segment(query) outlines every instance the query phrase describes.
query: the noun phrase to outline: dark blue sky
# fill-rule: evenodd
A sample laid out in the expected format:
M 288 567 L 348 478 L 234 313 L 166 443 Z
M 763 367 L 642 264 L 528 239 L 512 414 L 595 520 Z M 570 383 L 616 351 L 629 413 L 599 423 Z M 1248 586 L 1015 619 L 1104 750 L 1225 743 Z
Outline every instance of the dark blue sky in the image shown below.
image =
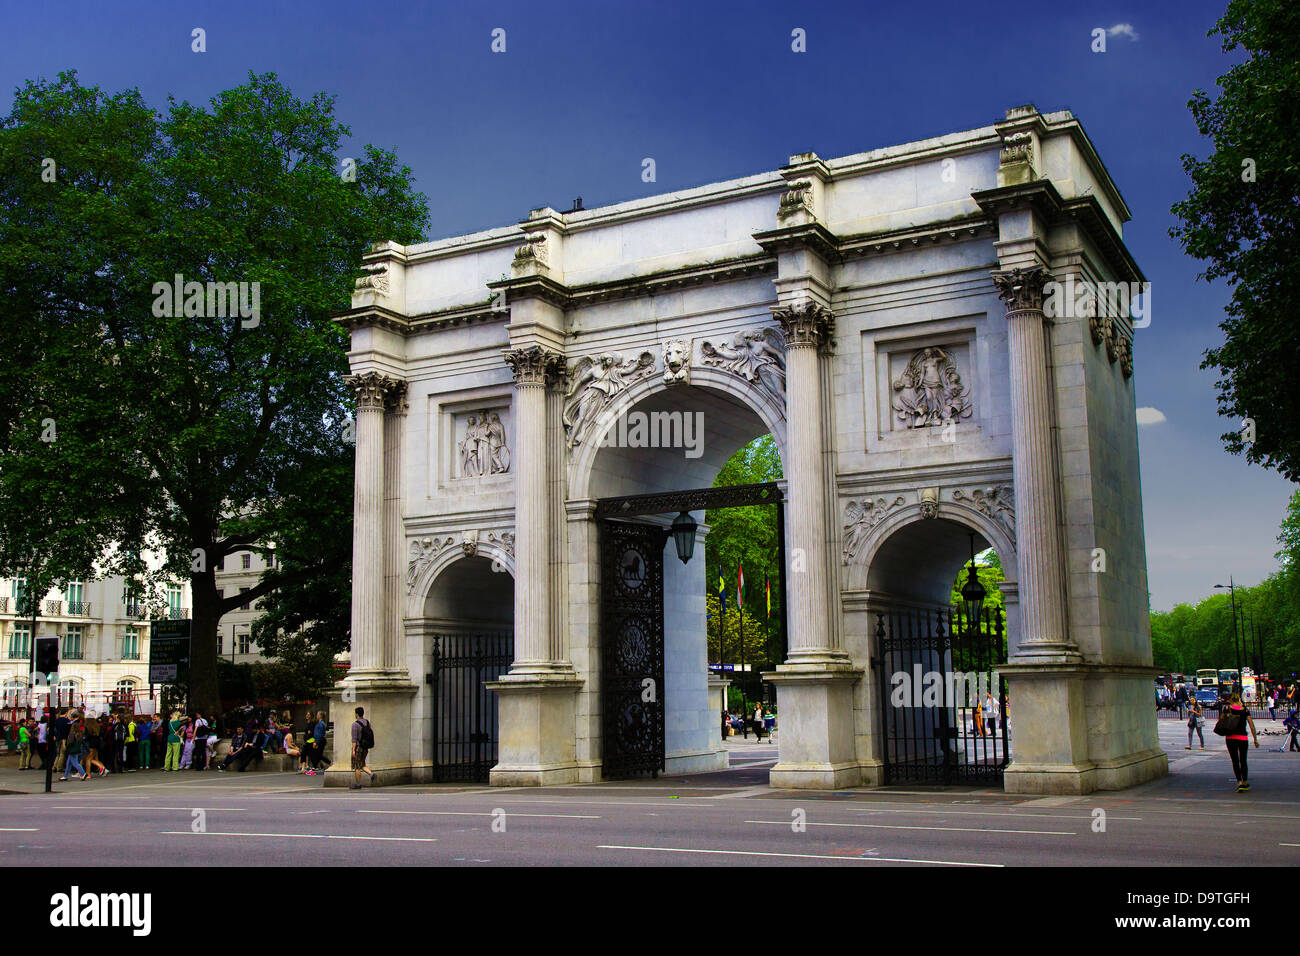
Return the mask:
M 989 124 L 1010 106 L 1031 102 L 1044 112 L 1067 107 L 1080 119 L 1134 213 L 1125 241 L 1153 284 L 1152 325 L 1136 334 L 1137 405 L 1158 408 L 1167 420 L 1140 430 L 1150 588 L 1155 609 L 1202 597 L 1229 574 L 1248 584 L 1274 570 L 1275 535 L 1292 485 L 1221 451 L 1211 374 L 1197 370 L 1202 350 L 1217 341 L 1226 288 L 1193 281 L 1199 269 L 1168 237 L 1171 204 L 1187 193 L 1179 155 L 1205 152 L 1185 105 L 1193 88 L 1211 88 L 1231 62 L 1207 33 L 1227 1 L 1075 3 L 1068 12 L 1003 3 L 554 2 L 369 4 L 362 2 L 0 2 L 5 56 L 0 68 L 6 113 L 12 90 L 25 80 L 72 69 L 109 91 L 136 86 L 158 107 L 169 94 L 199 102 L 246 79 L 248 71 L 274 71 L 300 95 L 329 91 L 357 140 L 392 148 L 413 170 L 431 205 L 432 239 L 509 223 L 543 203 L 566 210 L 579 194 L 588 207 L 774 169 L 800 150 L 831 157 Z M 1090 52 L 1092 29 L 1131 26 L 1108 37 L 1106 53 Z M 641 158 L 656 158 L 657 183 L 641 182 Z M 207 53 L 191 53 L 191 29 L 206 29 Z M 506 30 L 506 53 L 490 52 L 492 29 Z M 794 28 L 807 31 L 807 53 L 790 51 Z

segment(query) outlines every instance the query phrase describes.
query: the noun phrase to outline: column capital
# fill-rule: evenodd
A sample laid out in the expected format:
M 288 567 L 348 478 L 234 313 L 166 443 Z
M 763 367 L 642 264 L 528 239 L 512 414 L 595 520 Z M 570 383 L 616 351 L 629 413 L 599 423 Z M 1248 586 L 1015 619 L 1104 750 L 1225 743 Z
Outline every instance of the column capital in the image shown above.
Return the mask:
M 829 345 L 834 331 L 834 314 L 830 309 L 816 302 L 808 301 L 798 304 L 772 307 L 772 313 L 784 331 L 788 348 L 805 347 L 821 348 Z
M 406 381 L 386 376 L 373 371 L 361 374 L 345 376 L 344 382 L 355 391 L 358 410 L 365 409 L 383 410 L 391 401 L 401 402 L 404 398 L 406 389 Z
M 1008 315 L 1020 311 L 1043 311 L 1044 287 L 1051 278 L 1050 273 L 1040 265 L 1027 268 L 1015 268 L 1000 272 L 993 272 L 992 277 L 1000 298 L 1006 303 Z
M 545 385 L 558 379 L 564 373 L 564 360 L 561 354 L 536 345 L 525 348 L 503 350 L 504 360 L 511 367 L 517 385 Z

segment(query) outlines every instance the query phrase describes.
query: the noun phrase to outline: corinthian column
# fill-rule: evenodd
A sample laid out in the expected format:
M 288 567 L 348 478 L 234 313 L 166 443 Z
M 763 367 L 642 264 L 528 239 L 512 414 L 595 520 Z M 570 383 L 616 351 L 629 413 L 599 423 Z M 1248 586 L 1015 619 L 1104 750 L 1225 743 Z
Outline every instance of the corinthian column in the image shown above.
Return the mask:
M 549 560 L 551 528 L 551 510 L 548 505 L 547 387 L 564 370 L 562 356 L 538 346 L 505 351 L 505 359 L 514 373 L 516 385 L 514 404 L 516 427 L 516 447 L 511 469 L 515 480 L 516 562 L 515 610 L 515 662 L 511 674 L 547 671 L 553 668 L 549 631 L 551 587 Z
M 1077 656 L 1078 648 L 1068 639 L 1065 609 L 1064 566 L 1060 519 L 1060 499 L 1052 431 L 1053 401 L 1048 375 L 1047 335 L 1043 310 L 1043 289 L 1050 276 L 1042 266 L 994 273 L 993 280 L 1007 308 L 1013 443 L 1013 470 L 1016 510 L 1016 538 L 1022 630 L 1016 657 Z
M 826 566 L 824 446 L 820 352 L 829 345 L 835 321 L 830 310 L 814 301 L 798 305 L 774 307 L 773 313 L 785 332 L 787 342 L 786 371 L 788 438 L 788 460 L 785 464 L 789 499 L 788 521 L 791 547 L 803 553 L 807 572 L 789 575 L 791 606 L 788 663 L 793 664 L 823 662 L 833 657 L 827 589 L 823 570 Z
M 384 669 L 385 592 L 383 575 L 386 561 L 384 542 L 384 418 L 389 395 L 399 382 L 374 372 L 349 376 L 345 380 L 356 392 L 356 423 L 354 509 L 354 531 L 350 677 L 371 674 Z
M 405 663 L 402 643 L 404 637 L 402 600 L 405 560 L 403 541 L 401 492 L 403 475 L 403 443 L 402 428 L 408 407 L 406 400 L 407 383 L 399 380 L 389 389 L 385 423 L 384 484 L 384 505 L 385 551 L 384 584 L 386 623 L 382 645 L 382 668 L 387 671 L 402 671 Z

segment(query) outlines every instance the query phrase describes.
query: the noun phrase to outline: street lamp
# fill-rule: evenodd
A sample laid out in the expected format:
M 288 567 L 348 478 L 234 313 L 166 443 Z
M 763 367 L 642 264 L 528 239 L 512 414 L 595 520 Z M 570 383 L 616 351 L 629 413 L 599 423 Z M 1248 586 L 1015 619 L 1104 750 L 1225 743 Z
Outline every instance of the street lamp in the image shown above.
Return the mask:
M 1229 585 L 1215 584 L 1214 589 L 1228 589 L 1230 593 L 1233 621 L 1234 652 L 1236 656 L 1236 665 L 1239 681 L 1241 672 L 1241 657 L 1238 639 L 1237 618 L 1237 613 L 1235 603 L 1235 583 L 1230 575 L 1230 581 Z
M 974 533 L 970 533 L 970 545 L 971 557 L 967 580 L 960 593 L 966 609 L 968 624 L 971 628 L 978 628 L 982 605 L 987 592 L 978 579 L 976 571 L 974 545 Z
M 678 557 L 683 563 L 687 563 L 692 558 L 696 538 L 697 524 L 688 511 L 682 511 L 672 522 L 671 531 Z

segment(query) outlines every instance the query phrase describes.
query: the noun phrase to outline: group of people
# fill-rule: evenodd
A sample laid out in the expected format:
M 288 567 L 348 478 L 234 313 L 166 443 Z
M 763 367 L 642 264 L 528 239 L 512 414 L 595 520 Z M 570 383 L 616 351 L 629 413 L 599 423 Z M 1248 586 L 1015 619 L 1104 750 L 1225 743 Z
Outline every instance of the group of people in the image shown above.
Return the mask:
M 233 731 L 229 753 L 219 762 L 215 757 L 219 738 L 215 724 L 200 714 L 172 713 L 166 720 L 150 715 L 129 715 L 118 712 L 96 717 L 73 708 L 18 721 L 19 770 L 41 770 L 50 762 L 62 781 L 155 769 L 170 772 L 189 770 L 241 771 L 260 762 L 264 754 L 285 754 L 299 757 L 298 772 L 314 776 L 330 764 L 325 755 L 328 726 L 324 710 L 308 716 L 305 740 L 299 745 L 288 712 L 263 718 L 252 717 Z
M 764 731 L 768 729 L 769 721 L 774 725 L 772 712 L 764 709 L 763 704 L 755 703 L 752 715 L 744 710 L 734 715 L 728 710 L 722 711 L 722 735 L 725 741 L 728 734 L 728 727 L 741 730 L 745 739 L 748 739 L 749 731 L 753 729 L 756 741 L 761 741 Z

